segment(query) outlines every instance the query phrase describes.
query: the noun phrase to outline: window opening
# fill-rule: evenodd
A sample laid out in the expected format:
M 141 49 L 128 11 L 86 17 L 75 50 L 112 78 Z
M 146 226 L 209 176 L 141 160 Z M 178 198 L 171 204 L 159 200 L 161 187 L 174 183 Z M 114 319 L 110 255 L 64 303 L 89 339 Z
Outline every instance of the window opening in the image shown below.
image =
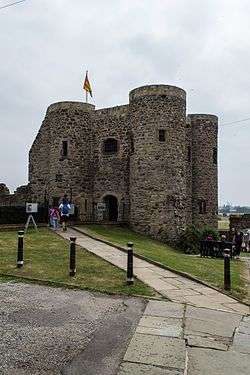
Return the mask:
M 188 162 L 191 162 L 191 146 L 188 146 L 188 153 L 187 158 Z
M 55 178 L 56 182 L 62 182 L 62 174 L 56 174 Z
M 68 141 L 62 141 L 62 155 L 63 157 L 67 157 L 68 155 Z
M 134 138 L 132 132 L 130 135 L 130 140 L 131 154 L 135 153 L 134 152 Z
M 213 148 L 213 163 L 216 164 L 217 164 L 217 148 Z
M 206 201 L 204 200 L 200 200 L 199 203 L 199 213 L 202 214 L 206 214 L 207 210 L 206 205 Z
M 159 129 L 159 141 L 161 142 L 165 142 L 165 129 Z
M 118 143 L 116 139 L 112 138 L 108 138 L 108 139 L 104 141 L 104 152 L 109 154 L 116 153 L 118 149 Z

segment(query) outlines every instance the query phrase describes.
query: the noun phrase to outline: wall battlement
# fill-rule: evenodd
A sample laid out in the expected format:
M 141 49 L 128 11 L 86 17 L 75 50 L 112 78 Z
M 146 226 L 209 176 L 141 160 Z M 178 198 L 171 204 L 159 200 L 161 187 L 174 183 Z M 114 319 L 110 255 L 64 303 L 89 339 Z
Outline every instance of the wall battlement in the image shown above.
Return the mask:
M 129 97 L 129 101 L 132 102 L 136 100 L 151 96 L 152 97 L 156 96 L 154 97 L 160 96 L 180 98 L 181 99 L 186 100 L 186 92 L 182 89 L 178 87 L 174 86 L 166 85 L 146 85 L 148 86 L 144 86 L 136 88 L 131 91 L 130 92 Z
M 48 114 L 55 111 L 70 110 L 70 111 L 77 110 L 85 112 L 87 112 L 95 110 L 95 106 L 91 104 L 87 103 L 70 101 L 64 101 L 62 102 L 57 102 L 50 105 L 47 110 L 47 114 Z

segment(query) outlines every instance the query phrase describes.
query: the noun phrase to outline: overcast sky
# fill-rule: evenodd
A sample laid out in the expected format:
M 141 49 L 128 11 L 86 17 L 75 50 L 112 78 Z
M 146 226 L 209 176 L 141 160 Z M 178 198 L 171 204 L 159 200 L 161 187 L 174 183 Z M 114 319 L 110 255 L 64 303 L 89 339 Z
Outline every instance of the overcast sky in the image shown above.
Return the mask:
M 0 140 L 0 182 L 5 182 L 13 191 L 17 186 L 27 183 L 28 151 L 39 128 L 47 107 L 54 102 L 65 100 L 85 100 L 81 84 L 87 68 L 94 95 L 93 103 L 99 108 L 128 103 L 129 90 L 147 84 L 174 84 L 187 91 L 187 108 L 189 113 L 210 113 L 219 115 L 219 187 L 220 203 L 229 202 L 250 205 L 250 120 L 229 125 L 222 124 L 250 118 L 250 2 L 246 0 L 94 0 L 27 0 L 20 4 L 0 10 Z M 16 0 L 0 0 L 1 7 Z

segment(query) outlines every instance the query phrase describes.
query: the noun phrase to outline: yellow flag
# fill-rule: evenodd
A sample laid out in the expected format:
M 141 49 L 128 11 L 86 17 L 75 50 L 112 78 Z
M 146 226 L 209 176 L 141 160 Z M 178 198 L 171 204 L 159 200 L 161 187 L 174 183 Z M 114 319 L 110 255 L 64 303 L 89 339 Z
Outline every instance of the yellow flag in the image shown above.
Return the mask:
M 92 91 L 90 83 L 88 79 L 88 72 L 87 70 L 84 82 L 83 89 L 87 91 L 85 92 L 89 92 L 91 97 L 92 97 Z

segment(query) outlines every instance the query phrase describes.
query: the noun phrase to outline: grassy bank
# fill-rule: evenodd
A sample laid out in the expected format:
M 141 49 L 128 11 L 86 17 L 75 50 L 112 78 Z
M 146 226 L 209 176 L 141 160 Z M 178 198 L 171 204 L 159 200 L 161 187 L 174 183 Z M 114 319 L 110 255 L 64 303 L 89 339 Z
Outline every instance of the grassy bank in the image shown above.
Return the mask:
M 0 232 L 0 254 L 1 260 L 0 265 L 1 283 L 10 279 L 3 275 L 12 275 L 16 277 L 40 280 L 43 282 L 50 282 L 52 285 L 76 287 L 102 292 L 122 294 L 132 294 L 150 296 L 155 294 L 153 290 L 138 280 L 135 280 L 134 286 L 126 286 L 126 276 L 125 272 L 81 248 L 77 246 L 77 273 L 75 277 L 68 277 L 69 259 L 69 243 L 52 232 L 44 228 L 37 232 L 33 231 L 24 236 L 24 242 L 24 267 L 20 269 L 16 269 L 17 236 L 16 232 L 10 231 Z
M 224 281 L 224 266 L 223 259 L 199 258 L 201 257 L 187 255 L 159 241 L 154 240 L 142 235 L 136 233 L 127 228 L 112 226 L 92 225 L 82 226 L 83 229 L 88 231 L 88 232 L 119 245 L 126 246 L 127 241 L 132 241 L 134 244 L 134 248 L 136 253 L 143 255 L 153 260 L 161 263 L 175 270 L 187 273 L 207 283 L 222 289 Z M 244 299 L 247 293 L 246 283 L 244 279 L 245 266 L 244 262 L 238 261 L 231 261 L 232 294 L 240 299 Z

